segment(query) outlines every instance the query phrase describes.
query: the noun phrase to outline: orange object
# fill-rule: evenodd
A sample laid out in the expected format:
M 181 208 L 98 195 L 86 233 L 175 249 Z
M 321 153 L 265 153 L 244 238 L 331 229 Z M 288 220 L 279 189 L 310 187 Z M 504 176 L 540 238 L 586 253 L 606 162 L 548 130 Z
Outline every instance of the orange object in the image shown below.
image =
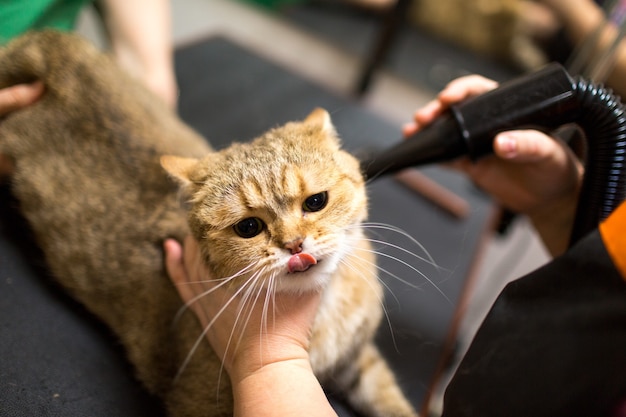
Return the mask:
M 626 202 L 624 202 L 604 221 L 599 226 L 603 241 L 608 252 L 616 267 L 624 279 L 626 279 Z

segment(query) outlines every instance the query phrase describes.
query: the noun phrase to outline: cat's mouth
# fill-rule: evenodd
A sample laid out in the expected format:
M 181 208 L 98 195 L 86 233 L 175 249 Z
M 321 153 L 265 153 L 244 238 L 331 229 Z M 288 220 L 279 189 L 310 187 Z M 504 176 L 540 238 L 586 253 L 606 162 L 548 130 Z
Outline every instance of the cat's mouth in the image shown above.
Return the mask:
M 307 270 L 312 266 L 317 264 L 318 261 L 311 255 L 307 253 L 299 253 L 291 256 L 287 264 L 288 272 L 290 273 L 303 272 Z

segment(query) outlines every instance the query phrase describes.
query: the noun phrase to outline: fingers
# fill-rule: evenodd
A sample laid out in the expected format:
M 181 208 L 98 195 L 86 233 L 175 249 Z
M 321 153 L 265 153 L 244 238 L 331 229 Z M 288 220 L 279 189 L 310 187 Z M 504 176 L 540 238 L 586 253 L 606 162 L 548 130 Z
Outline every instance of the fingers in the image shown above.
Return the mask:
M 424 126 L 431 123 L 452 105 L 460 102 L 468 98 L 484 93 L 497 87 L 497 82 L 478 75 L 471 75 L 456 79 L 449 83 L 439 94 L 437 98 L 428 103 L 423 107 L 415 112 L 413 117 L 414 121 L 408 124 L 403 127 L 403 135 L 407 137 L 413 134 Z
M 189 284 L 189 277 L 184 263 L 183 254 L 183 248 L 179 242 L 174 239 L 168 239 L 164 242 L 165 258 L 165 263 L 167 272 L 176 289 L 184 304 L 186 304 L 192 300 L 195 296 L 194 290 Z M 196 312 L 198 319 L 202 321 L 203 317 L 200 311 Z
M 402 137 L 407 138 L 414 134 L 418 131 L 418 126 L 415 122 L 411 122 L 402 126 Z
M 409 134 L 411 134 L 423 127 L 433 122 L 437 117 L 443 113 L 446 109 L 442 102 L 437 99 L 435 99 L 426 104 L 425 106 L 419 109 L 415 112 L 413 117 L 414 121 L 413 125 L 406 125 Z
M 183 283 L 188 281 L 187 273 L 183 261 L 183 249 L 180 243 L 174 239 L 168 239 L 164 242 L 165 258 L 165 263 L 167 272 L 171 280 L 176 284 Z
M 12 111 L 18 110 L 35 102 L 44 92 L 44 84 L 38 81 L 31 84 L 20 84 L 13 86 L 0 89 L 0 116 L 4 115 Z
M 180 243 L 173 239 L 167 239 L 164 243 L 166 270 L 184 304 L 189 306 L 194 312 L 203 327 L 207 325 L 210 321 L 212 316 L 212 312 L 208 312 L 206 307 L 212 305 L 201 302 L 196 302 L 199 295 L 202 295 L 205 291 L 203 284 L 194 274 L 196 270 L 192 266 L 190 270 L 186 268 L 191 265 L 187 263 L 190 258 L 195 259 L 194 254 L 188 255 L 189 252 L 195 252 L 197 248 L 186 246 L 189 239 L 195 243 L 194 239 L 188 237 L 185 242 L 184 250 Z
M 438 100 L 446 107 L 464 100 L 471 97 L 482 94 L 497 87 L 498 83 L 494 81 L 478 75 L 470 75 L 468 76 L 458 78 L 450 82 L 438 95 Z

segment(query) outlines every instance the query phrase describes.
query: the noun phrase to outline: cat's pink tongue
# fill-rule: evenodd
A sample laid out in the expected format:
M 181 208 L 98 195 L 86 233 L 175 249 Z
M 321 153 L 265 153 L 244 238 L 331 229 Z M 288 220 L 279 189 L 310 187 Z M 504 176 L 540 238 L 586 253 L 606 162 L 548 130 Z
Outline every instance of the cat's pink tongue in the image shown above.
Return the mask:
M 289 273 L 306 271 L 310 266 L 314 265 L 318 262 L 314 257 L 309 254 L 305 253 L 299 253 L 292 256 L 291 257 L 288 262 L 288 271 Z

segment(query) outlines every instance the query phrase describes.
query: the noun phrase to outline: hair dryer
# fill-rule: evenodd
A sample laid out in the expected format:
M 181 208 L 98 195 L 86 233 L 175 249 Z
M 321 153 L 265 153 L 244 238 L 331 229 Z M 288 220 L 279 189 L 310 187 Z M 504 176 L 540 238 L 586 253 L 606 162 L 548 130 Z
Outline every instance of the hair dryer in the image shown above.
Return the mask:
M 404 141 L 362 162 L 363 173 L 370 179 L 412 166 L 441 162 L 465 155 L 474 160 L 492 152 L 492 140 L 496 134 L 506 130 L 525 128 L 550 130 L 569 123 L 576 123 L 585 134 L 587 145 L 584 178 L 571 239 L 571 244 L 595 228 L 599 222 L 610 214 L 626 196 L 626 120 L 623 106 L 618 98 L 608 90 L 581 79 L 573 79 L 560 64 L 551 64 L 538 71 L 502 84 L 499 88 L 467 100 L 455 106 L 427 127 Z

